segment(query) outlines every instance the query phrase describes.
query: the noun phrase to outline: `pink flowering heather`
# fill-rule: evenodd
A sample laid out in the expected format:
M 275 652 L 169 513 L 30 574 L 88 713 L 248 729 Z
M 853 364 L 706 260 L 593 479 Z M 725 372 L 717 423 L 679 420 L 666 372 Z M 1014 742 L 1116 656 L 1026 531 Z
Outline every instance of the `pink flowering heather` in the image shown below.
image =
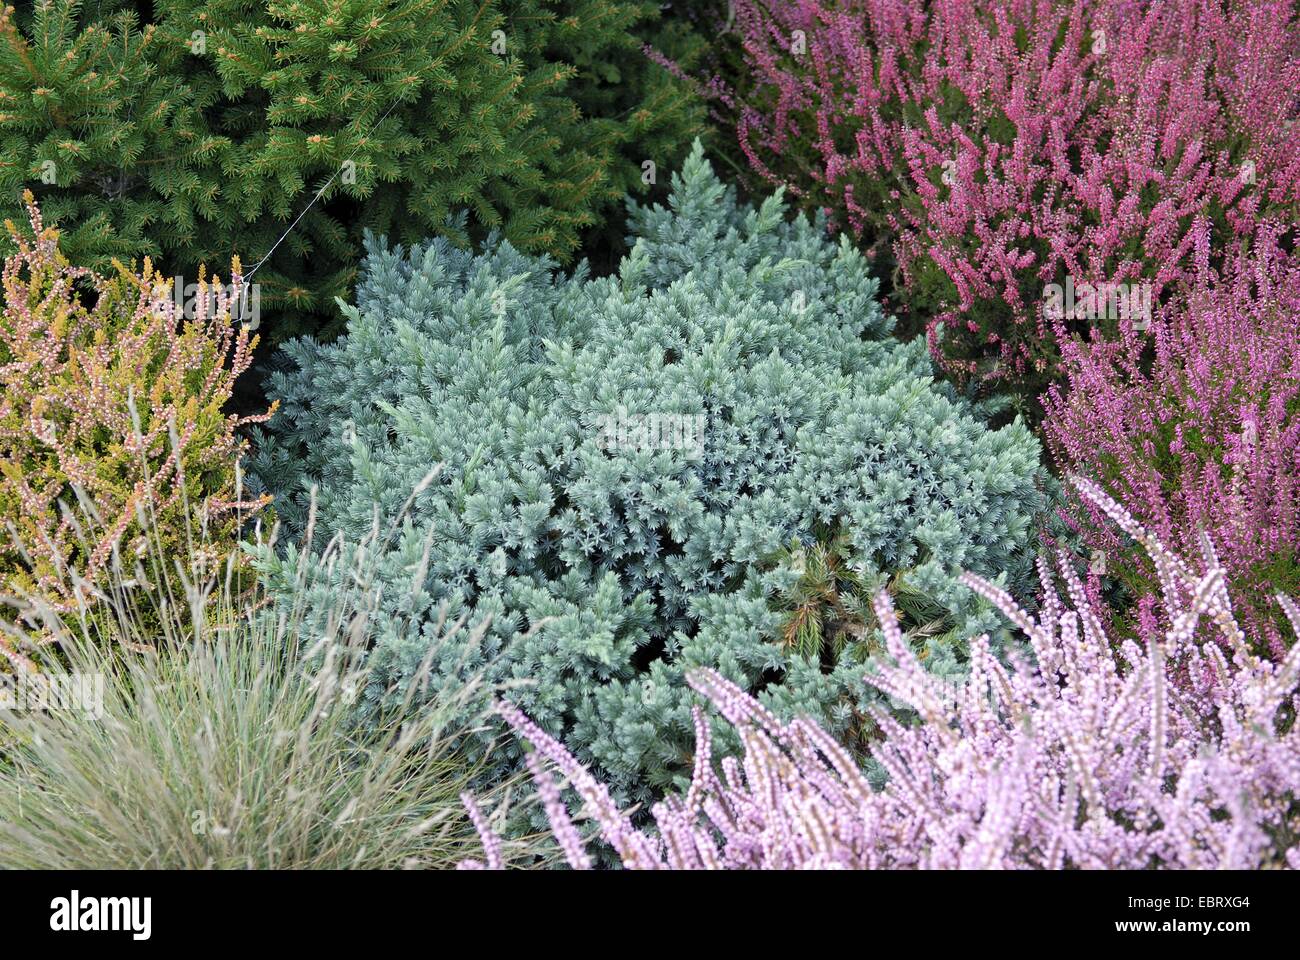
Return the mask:
M 1193 221 L 1205 217 L 1214 225 L 1216 249 L 1227 249 L 1269 217 L 1294 222 L 1300 197 L 1300 130 L 1295 93 L 1300 87 L 1300 23 L 1290 0 L 943 0 L 735 0 L 735 23 L 745 68 L 731 84 L 711 86 L 720 113 L 734 124 L 740 148 L 759 175 L 788 189 L 873 245 L 891 239 L 912 310 L 927 317 L 932 352 L 950 374 L 993 381 L 1036 395 L 1052 378 L 1061 337 L 1097 327 L 1108 336 L 1129 325 L 1117 316 L 1056 319 L 1044 307 L 1048 284 L 1131 283 L 1153 303 L 1189 272 Z
M 1174 550 L 1194 551 L 1203 529 L 1217 547 L 1244 630 L 1256 645 L 1279 659 L 1294 638 L 1284 635 L 1285 618 L 1273 596 L 1300 594 L 1300 313 L 1300 264 L 1281 249 L 1275 230 L 1262 230 L 1252 253 L 1236 255 L 1219 278 L 1209 269 L 1209 227 L 1201 224 L 1194 259 L 1199 282 L 1163 307 L 1147 338 L 1128 335 L 1115 342 L 1063 344 L 1065 385 L 1046 394 L 1044 432 L 1061 472 L 1090 476 L 1128 505 L 1140 522 Z M 1090 547 L 1106 558 L 1105 572 L 1148 600 L 1139 613 L 1154 616 L 1156 570 L 1149 558 L 1123 550 L 1121 540 L 1099 510 L 1081 502 L 1070 517 Z
M 1066 554 L 1057 557 L 1067 600 L 1058 596 L 1046 563 L 1039 564 L 1045 595 L 1039 616 L 1031 616 L 1000 588 L 969 574 L 964 582 L 997 606 L 1024 634 L 1037 662 L 1008 669 L 991 654 L 986 636 L 971 644 L 969 677 L 954 688 L 928 673 L 901 636 L 887 593 L 875 600 L 890 658 L 865 679 L 918 714 L 921 722 L 909 726 L 881 711 L 884 738 L 872 751 L 889 778 L 876 792 L 840 745 L 806 717 L 785 723 L 715 671 L 698 671 L 690 682 L 739 733 L 745 755 L 712 764 L 709 726 L 696 709 L 697 747 L 690 789 L 653 807 L 656 830 L 638 829 L 583 766 L 510 703 L 499 705 L 501 715 L 536 749 L 530 763 L 558 841 L 575 868 L 591 863 L 548 767 L 566 777 L 625 866 L 638 869 L 761 868 L 1254 868 L 1271 863 L 1299 867 L 1300 732 L 1285 719 L 1297 708 L 1300 646 L 1280 664 L 1252 655 L 1234 618 L 1223 569 L 1207 539 L 1197 563 L 1174 555 L 1095 485 L 1078 480 L 1079 492 L 1144 546 L 1157 570 L 1164 604 L 1174 616 L 1167 630 L 1133 639 L 1111 637 Z M 502 866 L 501 848 L 468 796 L 465 800 L 484 833 L 488 866 Z M 1213 623 L 1223 645 L 1198 641 L 1200 622 Z M 1300 621 L 1300 608 L 1279 598 L 1293 624 Z

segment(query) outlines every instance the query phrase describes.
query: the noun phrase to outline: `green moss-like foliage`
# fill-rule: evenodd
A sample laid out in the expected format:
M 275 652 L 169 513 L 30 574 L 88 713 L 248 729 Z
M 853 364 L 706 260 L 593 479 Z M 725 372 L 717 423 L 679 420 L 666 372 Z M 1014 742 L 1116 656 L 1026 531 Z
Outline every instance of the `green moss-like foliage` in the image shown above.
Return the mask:
M 683 669 L 708 664 L 784 709 L 805 708 L 843 727 L 852 721 L 864 665 L 852 650 L 830 664 L 779 643 L 784 611 L 774 597 L 799 575 L 782 557 L 794 537 L 811 544 L 823 529 L 841 529 L 843 559 L 866 582 L 899 570 L 945 612 L 954 629 L 917 638 L 936 670 L 958 670 L 962 638 L 995 622 L 952 577 L 960 569 L 1030 575 L 1034 519 L 1043 507 L 1038 444 L 1020 422 L 992 432 L 960 401 L 935 388 L 923 344 L 896 343 L 861 254 L 804 217 L 787 223 L 779 195 L 748 209 L 720 184 L 698 147 L 674 181 L 670 207 L 631 207 L 631 252 L 614 277 L 562 276 L 549 263 L 494 242 L 476 257 L 440 239 L 406 250 L 372 241 L 346 336 L 331 345 L 299 340 L 285 348 L 290 365 L 271 379 L 281 410 L 254 463 L 293 535 L 305 529 L 310 488 L 316 486 L 315 549 L 338 532 L 376 569 L 389 622 L 372 653 L 387 683 L 367 691 L 365 710 L 401 695 L 439 632 L 438 610 L 490 624 L 475 648 L 438 646 L 440 676 L 470 672 L 499 656 L 495 680 L 519 683 L 513 699 L 585 760 L 596 762 L 621 796 L 648 800 L 689 767 L 693 739 Z M 278 556 L 263 550 L 257 561 L 273 590 L 292 593 L 301 556 L 295 547 Z M 656 415 L 690 427 L 654 448 L 637 431 Z M 351 555 L 336 565 L 336 582 L 358 563 Z M 305 601 L 329 610 L 328 588 Z M 501 752 L 502 770 L 518 758 Z

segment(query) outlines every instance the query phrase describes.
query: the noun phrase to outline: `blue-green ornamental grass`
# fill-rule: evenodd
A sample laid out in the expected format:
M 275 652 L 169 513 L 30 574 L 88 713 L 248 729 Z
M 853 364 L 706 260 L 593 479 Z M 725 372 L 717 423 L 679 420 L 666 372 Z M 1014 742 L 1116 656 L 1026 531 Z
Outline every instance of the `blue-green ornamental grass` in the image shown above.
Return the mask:
M 1021 422 L 990 431 L 967 403 L 934 384 L 924 344 L 893 341 L 863 255 L 806 217 L 789 221 L 779 194 L 751 209 L 720 184 L 698 145 L 674 181 L 669 207 L 628 205 L 631 252 L 614 276 L 593 279 L 582 266 L 566 277 L 553 263 L 493 241 L 477 256 L 437 239 L 408 250 L 371 238 L 346 335 L 332 344 L 292 341 L 270 386 L 282 406 L 250 467 L 276 497 L 288 547 L 257 549 L 255 562 L 273 593 L 297 590 L 300 544 L 311 525 L 310 552 L 337 536 L 350 544 L 322 574 L 342 590 L 356 550 L 370 551 L 383 588 L 363 712 L 400 700 L 430 651 L 441 683 L 491 666 L 491 683 L 520 684 L 510 695 L 531 717 L 607 778 L 621 803 L 650 800 L 689 771 L 693 740 L 684 670 L 708 665 L 786 712 L 802 708 L 841 732 L 868 698 L 861 655 L 845 649 L 834 663 L 809 658 L 780 644 L 777 594 L 797 579 L 789 546 L 843 532 L 848 564 L 867 581 L 896 576 L 945 610 L 953 629 L 915 639 L 933 670 L 959 672 L 964 638 L 997 625 L 994 613 L 954 580 L 961 569 L 996 577 L 1018 595 L 1030 594 L 1037 521 L 1047 504 L 1038 444 Z M 460 632 L 477 646 L 434 642 L 459 617 L 489 629 Z M 330 610 L 330 587 L 317 586 L 295 602 Z M 520 758 L 497 745 L 493 766 L 504 775 Z

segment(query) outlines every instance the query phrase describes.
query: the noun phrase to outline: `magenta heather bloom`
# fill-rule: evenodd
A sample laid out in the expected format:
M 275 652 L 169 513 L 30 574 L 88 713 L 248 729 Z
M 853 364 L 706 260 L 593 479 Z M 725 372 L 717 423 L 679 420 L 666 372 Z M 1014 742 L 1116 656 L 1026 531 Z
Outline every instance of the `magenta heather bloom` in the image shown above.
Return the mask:
M 1131 507 L 1138 520 L 1171 548 L 1183 552 L 1196 551 L 1201 529 L 1208 533 L 1218 549 L 1243 628 L 1253 642 L 1279 659 L 1294 638 L 1283 635 L 1285 619 L 1273 596 L 1300 592 L 1300 331 L 1300 264 L 1281 250 L 1275 230 L 1262 229 L 1251 254 L 1237 254 L 1220 278 L 1209 270 L 1208 225 L 1196 229 L 1196 284 L 1162 308 L 1149 336 L 1096 344 L 1064 343 L 1063 368 L 1069 389 L 1054 388 L 1044 398 L 1047 441 L 1063 473 L 1088 475 Z M 1099 509 L 1084 503 L 1071 516 L 1090 547 L 1111 558 L 1105 573 L 1122 581 L 1137 595 L 1153 593 L 1157 572 L 1148 558 L 1127 551 Z
M 1124 284 L 1150 303 L 1190 274 L 1194 219 L 1204 217 L 1214 224 L 1216 249 L 1227 249 L 1269 217 L 1294 222 L 1300 197 L 1300 126 L 1296 122 L 1295 92 L 1300 86 L 1300 22 L 1288 0 L 1069 0 L 801 0 L 792 3 L 734 0 L 745 69 L 733 88 L 716 93 L 717 111 L 734 124 L 739 147 L 760 177 L 778 183 L 874 245 L 891 238 L 914 310 L 928 317 L 931 348 L 942 366 L 960 377 L 1000 380 L 1035 393 L 1051 379 L 1060 339 L 1092 327 L 1110 336 L 1130 327 L 1129 316 L 1052 317 L 1044 301 L 1050 284 Z
M 690 682 L 739 733 L 745 755 L 712 763 L 708 725 L 696 708 L 697 750 L 690 789 L 653 807 L 656 830 L 637 829 L 584 767 L 516 708 L 502 703 L 500 712 L 522 738 L 572 783 L 601 834 L 628 867 L 649 869 L 846 868 L 1243 868 L 1296 864 L 1294 799 L 1300 791 L 1300 732 L 1283 719 L 1297 708 L 1300 646 L 1280 664 L 1252 655 L 1236 622 L 1222 566 L 1206 538 L 1197 562 L 1173 554 L 1094 484 L 1078 480 L 1078 492 L 1147 549 L 1172 623 L 1157 635 L 1113 639 L 1065 553 L 1057 558 L 1066 599 L 1058 596 L 1046 564 L 1039 564 L 1045 593 L 1040 615 L 1030 616 L 998 587 L 968 574 L 966 584 L 993 602 L 1025 635 L 1037 662 L 1008 669 L 991 654 L 986 636 L 972 643 L 969 678 L 954 688 L 927 672 L 903 639 L 886 593 L 875 601 L 891 658 L 866 680 L 921 716 L 913 726 L 881 713 L 884 737 L 872 754 L 889 775 L 884 789 L 875 791 L 844 749 L 807 717 L 784 722 L 713 670 L 695 673 Z M 532 761 L 555 832 L 575 868 L 590 865 L 568 813 L 540 760 Z M 1198 625 L 1212 622 L 1223 644 L 1201 642 Z M 1293 623 L 1300 622 L 1300 609 L 1278 598 Z M 500 857 L 494 838 L 484 836 L 490 862 Z

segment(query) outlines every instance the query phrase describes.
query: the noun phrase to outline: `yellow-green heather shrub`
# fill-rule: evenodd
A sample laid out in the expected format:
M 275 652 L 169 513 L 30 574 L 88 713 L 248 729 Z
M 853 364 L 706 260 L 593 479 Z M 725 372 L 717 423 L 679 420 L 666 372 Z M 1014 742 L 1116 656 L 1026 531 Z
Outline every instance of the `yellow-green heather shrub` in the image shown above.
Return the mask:
M 138 273 L 115 262 L 116 276 L 106 277 L 70 265 L 59 251 L 57 230 L 44 227 L 39 210 L 29 193 L 30 237 L 5 222 L 18 249 L 3 267 L 3 310 L 0 314 L 0 579 L 0 590 L 65 613 L 94 607 L 99 583 L 112 565 L 132 571 L 148 553 L 152 570 L 138 569 L 141 587 L 214 571 L 235 545 L 239 527 L 262 501 L 242 499 L 237 462 L 245 447 L 237 428 L 251 420 L 224 412 L 237 376 L 249 366 L 256 339 L 245 325 L 231 321 L 231 298 L 240 291 L 239 262 L 234 261 L 231 285 L 200 283 L 193 310 L 183 310 L 173 301 L 171 280 L 156 273 L 147 259 Z M 8 643 L 0 648 L 12 665 L 29 665 L 23 652 Z M 184 549 L 199 539 L 206 546 L 197 552 Z

